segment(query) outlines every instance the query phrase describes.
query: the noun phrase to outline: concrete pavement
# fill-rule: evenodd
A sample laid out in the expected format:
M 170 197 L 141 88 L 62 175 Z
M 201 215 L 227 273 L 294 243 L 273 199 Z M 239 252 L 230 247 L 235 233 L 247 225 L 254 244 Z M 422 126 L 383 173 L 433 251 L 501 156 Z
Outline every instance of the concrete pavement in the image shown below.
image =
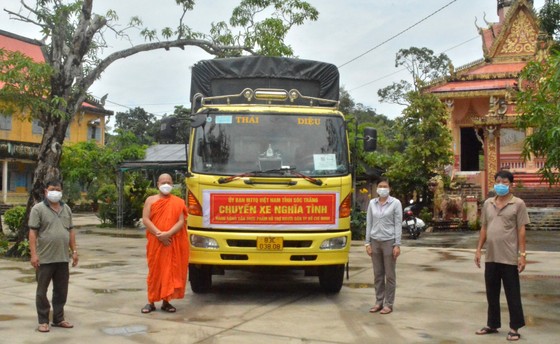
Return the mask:
M 207 294 L 194 294 L 189 290 L 185 299 L 172 302 L 178 310 L 175 314 L 158 311 L 145 315 L 139 311 L 146 302 L 145 279 L 147 271 L 145 260 L 145 238 L 142 230 L 134 229 L 119 230 L 96 228 L 97 218 L 76 213 L 75 220 L 80 258 L 78 267 L 72 268 L 69 298 L 66 308 L 66 318 L 76 326 L 72 329 L 51 328 L 49 333 L 36 333 L 35 292 L 34 271 L 27 261 L 0 259 L 0 341 L 14 343 L 290 343 L 362 343 L 375 341 L 389 343 L 483 343 L 506 342 L 509 315 L 502 295 L 502 328 L 499 334 L 476 336 L 473 332 L 485 325 L 486 311 L 483 271 L 473 265 L 474 248 L 446 247 L 419 247 L 421 242 L 435 241 L 436 233 L 426 233 L 416 243 L 405 240 L 397 270 L 398 286 L 394 313 L 388 315 L 370 314 L 367 310 L 372 306 L 374 292 L 371 265 L 361 242 L 353 242 L 351 252 L 349 278 L 338 295 L 326 295 L 320 289 L 316 277 L 305 277 L 299 273 L 288 273 L 280 275 L 237 272 L 214 277 L 213 290 Z M 527 326 L 520 330 L 522 343 L 556 343 L 560 329 L 560 252 L 529 250 L 527 270 L 522 274 L 522 294 Z M 473 242 L 475 235 L 467 233 L 454 233 L 446 236 L 447 242 Z

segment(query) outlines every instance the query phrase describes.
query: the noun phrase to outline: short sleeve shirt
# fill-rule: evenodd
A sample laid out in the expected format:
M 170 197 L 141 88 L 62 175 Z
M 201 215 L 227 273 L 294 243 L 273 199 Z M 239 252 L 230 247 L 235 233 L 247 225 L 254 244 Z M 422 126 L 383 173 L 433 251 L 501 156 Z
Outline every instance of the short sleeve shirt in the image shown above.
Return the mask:
M 31 210 L 28 225 L 30 229 L 37 231 L 37 254 L 42 264 L 65 262 L 70 262 L 69 251 L 70 231 L 73 227 L 72 216 L 72 212 L 68 205 L 61 203 L 61 209 L 58 214 L 51 208 L 46 200 L 35 205 Z
M 483 206 L 481 216 L 481 224 L 486 227 L 487 231 L 486 250 L 486 262 L 492 262 L 513 265 L 517 265 L 518 259 L 518 229 L 530 222 L 527 209 L 524 201 L 517 197 L 513 196 L 507 204 L 500 210 L 496 205 L 496 196 L 486 200 Z

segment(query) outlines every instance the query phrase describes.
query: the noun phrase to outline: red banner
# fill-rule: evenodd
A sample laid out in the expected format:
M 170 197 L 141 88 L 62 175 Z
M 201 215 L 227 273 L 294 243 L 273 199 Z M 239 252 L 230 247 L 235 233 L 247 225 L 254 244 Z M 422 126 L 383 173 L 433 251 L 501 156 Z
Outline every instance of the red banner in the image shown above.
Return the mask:
M 331 225 L 336 224 L 337 208 L 337 195 L 333 193 L 228 193 L 212 192 L 210 196 L 209 220 L 212 225 L 298 225 L 318 224 Z

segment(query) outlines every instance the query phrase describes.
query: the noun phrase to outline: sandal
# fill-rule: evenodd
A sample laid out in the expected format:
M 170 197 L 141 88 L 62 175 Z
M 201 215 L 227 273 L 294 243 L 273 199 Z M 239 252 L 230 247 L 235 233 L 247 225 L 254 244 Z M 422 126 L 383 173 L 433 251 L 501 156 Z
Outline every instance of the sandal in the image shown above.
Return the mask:
M 75 327 L 72 324 L 65 320 L 62 321 L 57 323 L 52 323 L 51 326 L 54 327 L 66 328 L 69 329 Z
M 384 307 L 380 312 L 380 314 L 389 314 L 393 311 L 392 308 L 388 307 Z
M 369 312 L 371 313 L 375 313 L 381 311 L 383 307 L 381 305 L 377 305 L 376 303 L 376 305 L 371 308 L 370 308 Z
M 154 304 L 149 304 L 151 303 L 147 304 L 141 309 L 141 313 L 146 314 L 156 310 L 156 308 Z
M 482 335 L 498 333 L 499 331 L 497 329 L 488 327 L 483 327 L 483 328 L 475 332 L 478 335 Z
M 169 303 L 168 302 L 164 302 L 161 307 L 161 310 L 171 313 L 172 313 L 176 312 L 176 308 Z
M 509 333 L 508 331 L 507 340 L 510 341 L 517 341 L 521 338 L 521 334 L 517 332 L 514 332 L 510 331 Z
M 49 324 L 47 323 L 42 323 L 41 325 L 40 323 L 37 329 L 38 333 L 39 332 L 45 333 L 50 331 L 49 326 Z

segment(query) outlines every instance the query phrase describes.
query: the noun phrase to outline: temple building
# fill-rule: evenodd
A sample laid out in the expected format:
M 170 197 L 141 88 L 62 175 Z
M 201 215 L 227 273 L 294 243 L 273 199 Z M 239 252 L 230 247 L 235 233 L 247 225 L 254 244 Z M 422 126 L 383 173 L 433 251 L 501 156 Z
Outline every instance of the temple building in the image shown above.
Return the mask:
M 524 161 L 521 155 L 524 139 L 530 132 L 520 131 L 515 125 L 515 119 L 518 115 L 514 98 L 520 73 L 528 62 L 545 58 L 547 53 L 547 37 L 540 34 L 537 16 L 533 9 L 533 0 L 497 0 L 498 23 L 486 23 L 488 28 L 478 28 L 482 41 L 483 58 L 457 69 L 450 68 L 450 77 L 433 84 L 425 91 L 438 96 L 447 106 L 450 114 L 448 125 L 452 133 L 454 163 L 451 174 L 454 180 L 463 180 L 473 185 L 480 186 L 481 196 L 486 195 L 494 183 L 494 174 L 501 169 L 507 169 L 514 173 L 515 181 L 526 186 L 544 187 L 549 185 L 541 181 L 537 172 L 543 165 L 543 159 L 534 158 Z
M 0 205 L 5 204 L 12 205 L 26 203 L 32 184 L 33 176 L 36 165 L 38 150 L 43 134 L 42 124 L 36 119 L 31 119 L 24 113 L 0 113 L 0 164 L 1 168 L 0 177 Z M 66 133 L 65 144 L 69 144 L 93 140 L 100 145 L 105 145 L 105 133 L 106 117 L 114 113 L 105 109 L 102 103 L 90 99 L 83 103 L 79 111 L 70 124 Z M 36 62 L 46 62 L 41 47 L 43 43 L 9 32 L 0 30 L 0 48 L 9 51 L 18 51 L 30 57 Z M 0 87 L 4 87 L 1 82 Z

